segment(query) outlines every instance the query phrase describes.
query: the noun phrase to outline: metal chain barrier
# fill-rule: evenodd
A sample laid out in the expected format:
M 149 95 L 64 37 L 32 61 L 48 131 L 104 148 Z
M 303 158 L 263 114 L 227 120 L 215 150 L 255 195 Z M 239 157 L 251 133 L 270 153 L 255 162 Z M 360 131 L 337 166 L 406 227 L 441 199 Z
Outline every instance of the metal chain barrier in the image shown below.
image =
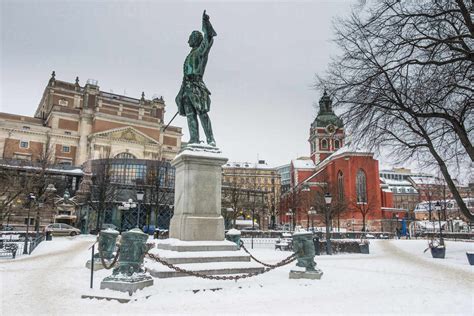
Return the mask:
M 109 269 L 113 268 L 117 261 L 119 256 L 120 251 L 120 247 L 118 248 L 115 256 L 111 264 L 108 266 L 105 261 L 103 257 L 103 256 L 102 252 L 99 245 L 98 250 L 99 256 L 101 260 L 101 262 L 104 268 L 108 270 Z
M 295 254 L 290 256 L 278 263 L 274 265 L 270 265 L 261 271 L 238 275 L 224 276 L 220 276 L 208 275 L 188 270 L 183 269 L 167 262 L 152 254 L 147 253 L 148 257 L 162 264 L 175 271 L 189 275 L 201 278 L 215 280 L 236 280 L 243 279 L 256 276 L 270 271 L 278 267 L 280 267 L 290 263 L 297 259 Z
M 278 267 L 278 263 L 274 265 L 265 263 L 256 258 L 248 251 L 244 245 L 244 243 L 241 239 L 240 241 L 240 248 L 242 248 L 252 259 L 258 263 L 263 265 L 264 266 L 272 268 L 277 267 Z M 296 254 L 292 254 L 292 255 L 283 260 L 282 262 L 293 258 L 297 255 Z M 293 259 L 292 261 L 294 261 Z

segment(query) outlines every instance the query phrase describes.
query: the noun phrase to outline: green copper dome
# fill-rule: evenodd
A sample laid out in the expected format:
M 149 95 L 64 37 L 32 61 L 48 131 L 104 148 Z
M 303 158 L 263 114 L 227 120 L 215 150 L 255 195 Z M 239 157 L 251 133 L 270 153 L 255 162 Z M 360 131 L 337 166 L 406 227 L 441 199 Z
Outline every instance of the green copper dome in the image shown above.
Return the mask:
M 314 129 L 314 127 L 326 127 L 329 125 L 333 125 L 339 128 L 343 128 L 343 122 L 334 112 L 332 108 L 332 101 L 325 90 L 324 93 L 319 102 L 320 108 L 317 116 L 312 125 Z

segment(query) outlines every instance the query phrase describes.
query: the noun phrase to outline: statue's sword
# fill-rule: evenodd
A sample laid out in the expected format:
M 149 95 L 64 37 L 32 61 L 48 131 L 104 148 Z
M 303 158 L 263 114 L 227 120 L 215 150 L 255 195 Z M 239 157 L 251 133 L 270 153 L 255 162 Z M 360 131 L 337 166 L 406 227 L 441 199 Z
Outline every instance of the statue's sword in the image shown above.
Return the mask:
M 176 112 L 176 113 L 170 121 L 165 127 L 163 130 L 163 132 L 165 131 L 176 117 L 179 113 L 179 111 Z

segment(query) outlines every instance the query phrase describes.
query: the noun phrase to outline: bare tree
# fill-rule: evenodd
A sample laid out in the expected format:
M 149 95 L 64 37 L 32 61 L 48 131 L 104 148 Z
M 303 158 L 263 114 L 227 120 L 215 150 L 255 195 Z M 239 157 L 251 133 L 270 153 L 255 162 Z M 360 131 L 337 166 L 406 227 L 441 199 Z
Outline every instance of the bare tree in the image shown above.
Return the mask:
M 151 215 L 153 210 L 156 214 L 156 218 L 159 218 L 162 211 L 164 210 L 169 211 L 170 205 L 173 205 L 174 191 L 174 169 L 168 161 L 147 161 L 147 173 L 146 184 L 144 187 L 146 193 L 145 196 L 146 200 L 150 206 L 147 210 L 147 225 L 150 225 Z M 158 220 L 154 222 L 158 224 Z
M 9 217 L 12 212 L 12 205 L 16 199 L 21 197 L 24 193 L 24 186 L 26 174 L 23 172 L 21 172 L 17 169 L 13 169 L 6 166 L 2 166 L 0 170 L 0 224 L 4 225 L 3 224 L 3 220 Z
M 94 212 L 96 218 L 95 229 L 98 233 L 101 230 L 104 219 L 105 210 L 112 207 L 120 191 L 119 186 L 114 183 L 114 176 L 113 163 L 114 159 L 110 155 L 110 149 L 105 151 L 101 159 L 92 160 L 91 165 L 92 178 L 89 192 L 82 195 L 82 202 L 87 204 Z
M 237 174 L 233 167 L 230 172 L 225 173 L 225 178 L 229 181 L 224 181 L 222 189 L 222 204 L 225 208 L 229 207 L 233 210 L 231 216 L 232 224 L 235 229 L 236 225 L 236 220 L 238 212 L 242 205 L 244 197 L 243 196 L 243 185 L 242 180 L 245 179 Z M 224 217 L 228 218 L 227 210 Z
M 365 201 L 357 200 L 352 200 L 350 203 L 352 208 L 356 211 L 360 213 L 362 217 L 362 231 L 367 231 L 367 229 L 366 220 L 368 215 L 377 210 L 377 208 L 376 199 L 374 195 L 369 195 Z
M 414 159 L 432 165 L 433 161 L 437 164 L 463 214 L 474 221 L 474 215 L 470 213 L 453 181 L 452 170 L 460 170 L 461 165 L 474 161 L 474 150 L 471 142 L 474 126 L 472 96 L 473 62 L 474 29 L 470 13 L 473 4 L 463 0 L 449 1 L 419 1 L 415 2 L 386 0 L 374 3 L 362 12 L 354 11 L 349 18 L 338 20 L 335 25 L 336 41 L 342 51 L 341 55 L 333 59 L 327 76 L 317 78 L 317 86 L 329 89 L 334 96 L 336 103 L 344 112 L 342 117 L 359 141 L 374 149 L 389 149 L 393 157 L 398 157 L 398 162 Z

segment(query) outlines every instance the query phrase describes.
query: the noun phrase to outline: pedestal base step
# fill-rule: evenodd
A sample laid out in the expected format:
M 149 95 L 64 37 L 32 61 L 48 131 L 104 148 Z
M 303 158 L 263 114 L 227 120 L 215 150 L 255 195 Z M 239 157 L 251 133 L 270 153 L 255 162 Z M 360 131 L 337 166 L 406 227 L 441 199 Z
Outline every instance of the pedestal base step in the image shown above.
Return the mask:
M 216 275 L 239 274 L 243 274 L 261 272 L 264 270 L 264 267 L 242 267 L 240 268 L 226 268 L 204 269 L 192 270 L 192 271 L 200 274 L 211 275 Z M 156 271 L 149 269 L 148 272 L 154 277 L 160 278 L 164 278 L 181 277 L 190 276 L 190 275 L 182 272 L 178 272 L 173 270 L 167 271 Z
M 153 284 L 153 279 L 148 276 L 149 279 L 144 280 L 135 282 L 110 281 L 104 280 L 101 282 L 100 289 L 109 289 L 118 291 L 123 292 L 127 292 L 131 295 L 133 293 L 138 290 L 140 290 L 148 286 L 152 286 Z
M 257 263 L 253 262 L 210 262 L 208 263 L 178 264 L 176 266 L 185 270 L 207 275 L 239 274 L 253 273 L 263 271 L 264 267 Z M 146 259 L 145 264 L 147 271 L 151 276 L 159 278 L 168 278 L 175 277 L 190 276 L 188 273 L 178 272 L 162 264 L 151 259 Z
M 289 278 L 292 279 L 321 279 L 323 272 L 319 270 L 313 271 L 299 271 L 291 270 L 289 274 Z
M 169 239 L 163 240 L 156 243 L 158 249 L 175 251 L 182 252 L 188 252 L 219 251 L 236 251 L 240 249 L 236 244 L 226 240 L 220 241 L 182 241 L 177 239 L 173 239 Z
M 247 262 L 251 261 L 250 256 L 241 250 L 237 251 L 220 251 L 212 252 L 208 251 L 200 252 L 179 252 L 173 251 L 161 250 L 157 252 L 152 250 L 155 255 L 159 255 L 161 259 L 162 259 L 169 263 L 174 264 L 204 263 L 217 262 Z

